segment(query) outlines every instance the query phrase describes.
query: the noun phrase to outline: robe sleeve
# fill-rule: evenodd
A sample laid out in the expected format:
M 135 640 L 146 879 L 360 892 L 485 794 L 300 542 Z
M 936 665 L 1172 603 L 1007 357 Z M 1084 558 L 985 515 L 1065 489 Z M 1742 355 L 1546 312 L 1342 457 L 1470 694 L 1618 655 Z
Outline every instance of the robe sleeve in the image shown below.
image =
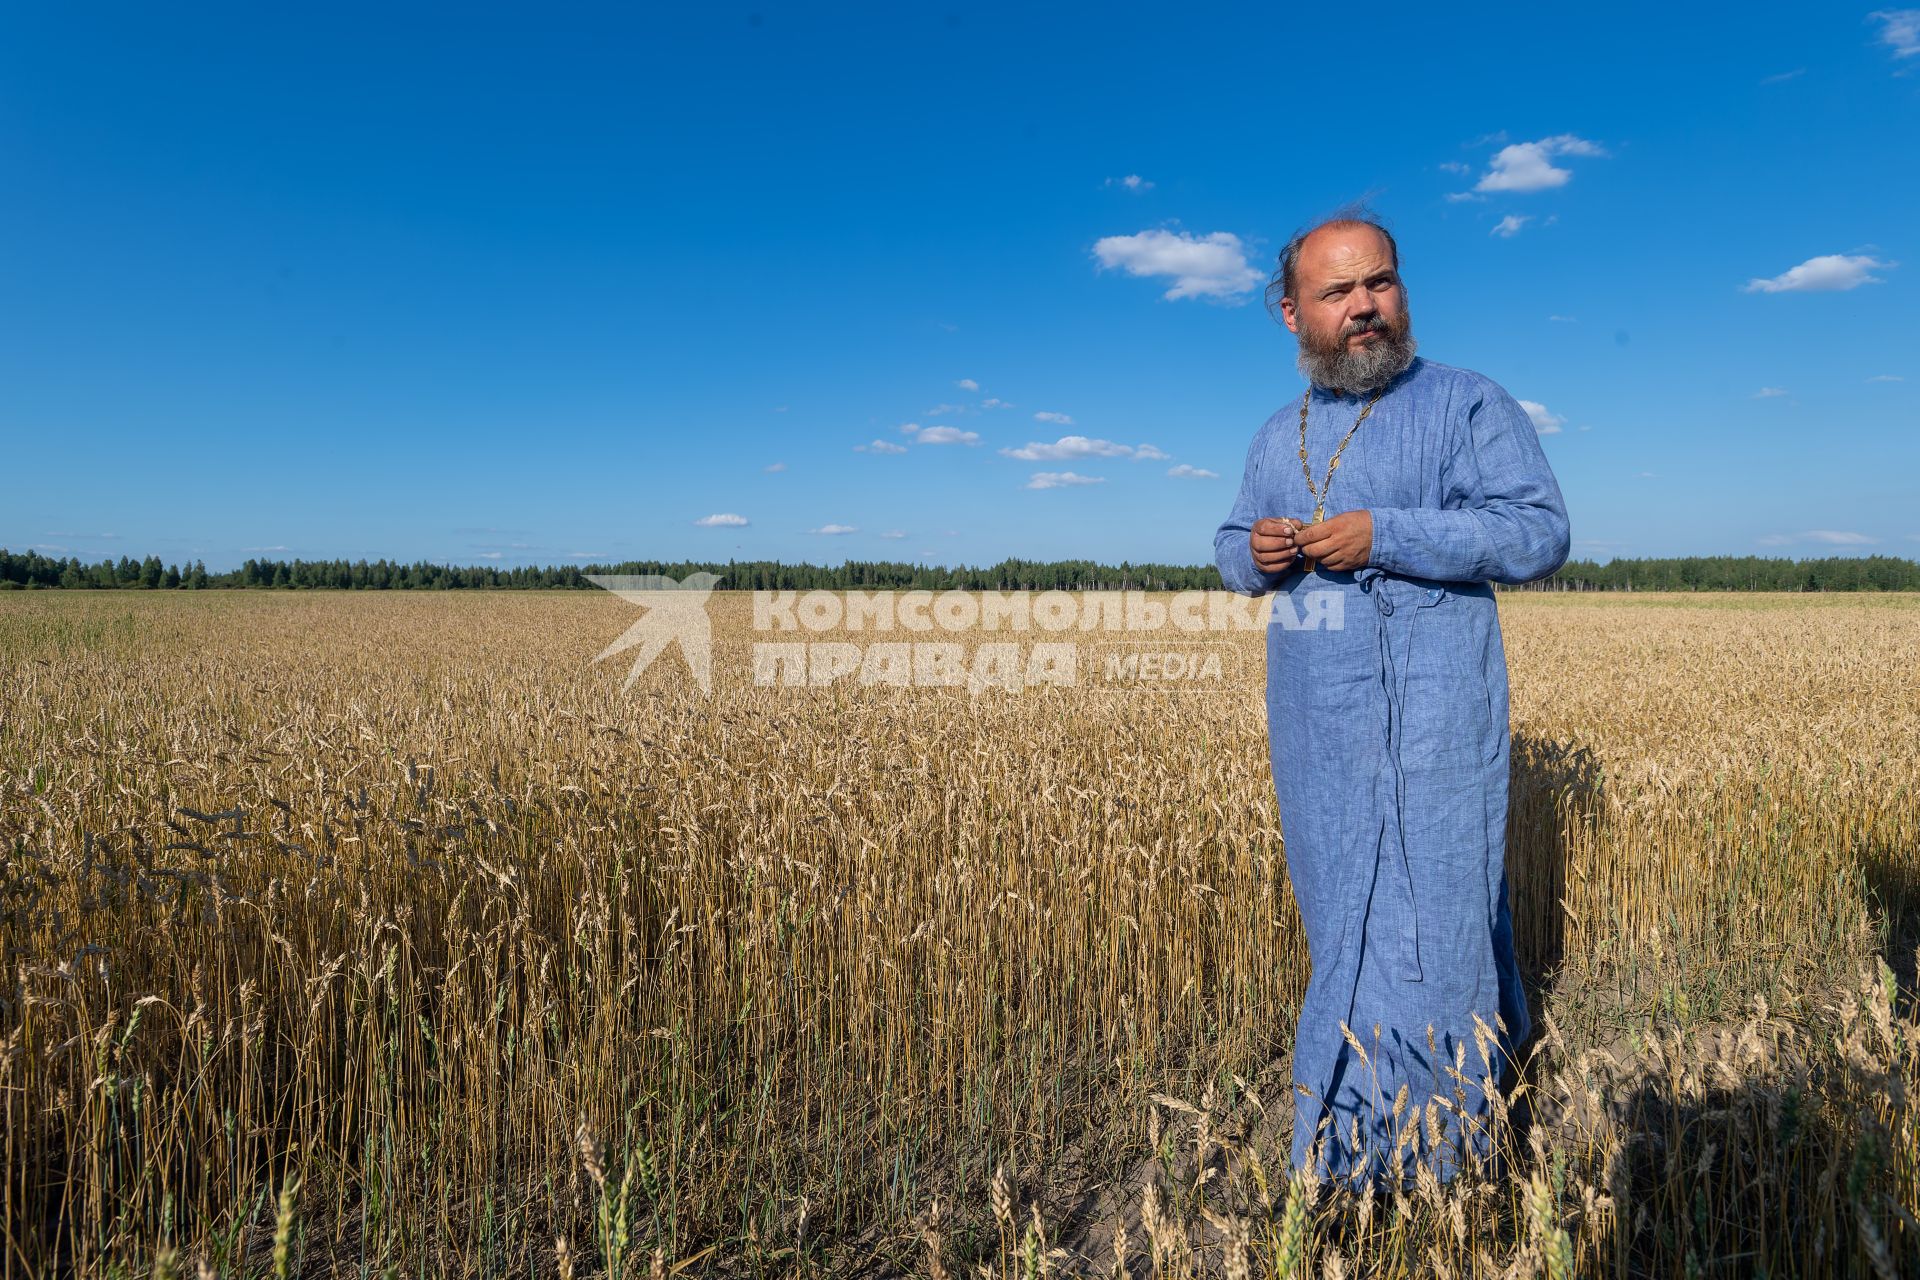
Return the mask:
M 1565 502 L 1529 416 L 1507 392 L 1488 382 L 1467 407 L 1467 431 L 1449 463 L 1448 492 L 1462 505 L 1448 508 L 1372 508 L 1373 538 L 1370 563 L 1385 571 L 1441 581 L 1523 583 L 1557 571 L 1569 555 L 1569 527 Z
M 1215 538 L 1216 562 L 1223 584 L 1235 593 L 1256 597 L 1273 592 L 1292 570 L 1270 574 L 1259 571 L 1253 563 L 1250 550 L 1250 526 L 1264 515 L 1256 505 L 1267 434 L 1264 426 L 1255 436 L 1247 454 L 1242 483 L 1232 509 L 1218 530 Z

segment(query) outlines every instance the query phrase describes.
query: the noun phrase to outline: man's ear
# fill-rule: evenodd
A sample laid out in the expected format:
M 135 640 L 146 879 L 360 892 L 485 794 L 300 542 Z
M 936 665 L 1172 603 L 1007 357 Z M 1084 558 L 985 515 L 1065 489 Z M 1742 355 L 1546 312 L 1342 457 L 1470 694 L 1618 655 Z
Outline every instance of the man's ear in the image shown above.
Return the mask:
M 1290 297 L 1283 297 L 1280 301 L 1280 307 L 1283 320 L 1289 331 L 1298 334 L 1298 325 L 1295 301 Z

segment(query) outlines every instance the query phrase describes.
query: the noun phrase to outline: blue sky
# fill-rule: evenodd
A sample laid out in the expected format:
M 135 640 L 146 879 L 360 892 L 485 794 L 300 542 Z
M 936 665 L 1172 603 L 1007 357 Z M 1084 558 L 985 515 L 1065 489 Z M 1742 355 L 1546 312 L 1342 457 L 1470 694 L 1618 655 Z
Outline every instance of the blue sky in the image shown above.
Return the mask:
M 1920 243 L 1920 12 L 1805 3 L 1713 12 L 1682 6 L 1539 7 L 1251 6 L 1236 12 L 1122 7 L 760 5 L 398 9 L 394 6 L 11 6 L 0 20 L 0 545 L 90 559 L 398 558 L 501 565 L 643 558 L 917 559 L 985 564 L 1008 556 L 1206 563 L 1253 431 L 1300 388 L 1293 339 L 1263 312 L 1259 289 L 1294 226 L 1363 196 L 1394 226 L 1422 354 L 1486 373 L 1534 407 L 1572 513 L 1576 555 L 1920 553 Z

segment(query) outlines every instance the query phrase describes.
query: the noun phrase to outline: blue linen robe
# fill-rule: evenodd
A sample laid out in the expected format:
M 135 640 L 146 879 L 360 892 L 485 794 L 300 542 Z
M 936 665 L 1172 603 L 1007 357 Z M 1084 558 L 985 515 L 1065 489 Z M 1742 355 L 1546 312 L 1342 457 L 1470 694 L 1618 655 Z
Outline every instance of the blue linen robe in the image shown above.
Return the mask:
M 1507 670 L 1491 581 L 1516 584 L 1554 572 L 1570 548 L 1565 504 L 1527 412 L 1486 376 L 1418 358 L 1389 387 L 1347 448 L 1325 496 L 1327 516 L 1367 508 L 1374 524 L 1370 564 L 1356 571 L 1258 572 L 1249 553 L 1250 526 L 1268 515 L 1312 520 L 1314 506 L 1299 463 L 1299 399 L 1272 415 L 1252 441 L 1239 494 L 1214 543 L 1222 580 L 1238 594 L 1276 596 L 1269 626 L 1267 700 L 1271 760 L 1288 870 L 1307 936 L 1312 971 L 1294 1044 L 1294 1166 L 1385 1189 L 1409 1178 L 1423 1157 L 1444 1181 L 1472 1152 L 1485 1157 L 1490 1103 L 1479 1082 L 1500 1070 L 1532 1029 L 1515 956 L 1504 863 L 1509 758 Z M 1312 387 L 1306 438 L 1316 484 L 1367 398 Z M 1476 1042 L 1475 1016 L 1492 1032 L 1490 1071 Z M 1442 1141 L 1434 1146 L 1423 1113 L 1436 1098 Z M 1409 1095 L 1400 1123 L 1392 1115 L 1403 1084 Z M 1354 1052 L 1342 1023 L 1366 1051 Z

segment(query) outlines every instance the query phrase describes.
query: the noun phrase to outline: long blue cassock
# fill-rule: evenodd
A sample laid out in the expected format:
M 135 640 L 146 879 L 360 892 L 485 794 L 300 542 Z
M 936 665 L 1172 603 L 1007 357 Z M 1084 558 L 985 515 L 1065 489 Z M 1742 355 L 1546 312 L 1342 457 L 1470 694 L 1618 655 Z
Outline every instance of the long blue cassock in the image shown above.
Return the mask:
M 1566 506 L 1527 412 L 1490 378 L 1418 357 L 1388 388 L 1348 446 L 1326 494 L 1328 516 L 1366 508 L 1374 521 L 1371 564 L 1356 571 L 1260 573 L 1250 560 L 1249 529 L 1263 516 L 1312 517 L 1314 505 L 1299 461 L 1299 400 L 1270 417 L 1252 441 L 1237 502 L 1216 535 L 1216 559 L 1225 585 L 1244 595 L 1276 594 L 1268 631 L 1267 702 L 1272 769 L 1290 878 L 1307 934 L 1312 969 L 1294 1051 L 1296 1168 L 1315 1158 L 1323 1174 L 1385 1187 L 1407 1178 L 1422 1157 L 1445 1180 L 1471 1151 L 1486 1156 L 1489 1102 L 1478 1082 L 1489 1074 L 1475 1039 L 1475 1015 L 1494 1033 L 1492 1078 L 1531 1029 L 1515 955 L 1504 864 L 1509 759 L 1507 670 L 1491 581 L 1514 584 L 1547 575 L 1563 564 L 1569 548 Z M 1367 398 L 1311 387 L 1306 443 L 1316 485 Z M 1409 1087 L 1405 1118 L 1419 1122 L 1434 1097 L 1463 1109 L 1464 1118 L 1439 1107 L 1443 1141 L 1406 1140 L 1392 1113 L 1402 1085 Z M 1366 1050 L 1364 1061 L 1345 1040 L 1343 1023 Z

